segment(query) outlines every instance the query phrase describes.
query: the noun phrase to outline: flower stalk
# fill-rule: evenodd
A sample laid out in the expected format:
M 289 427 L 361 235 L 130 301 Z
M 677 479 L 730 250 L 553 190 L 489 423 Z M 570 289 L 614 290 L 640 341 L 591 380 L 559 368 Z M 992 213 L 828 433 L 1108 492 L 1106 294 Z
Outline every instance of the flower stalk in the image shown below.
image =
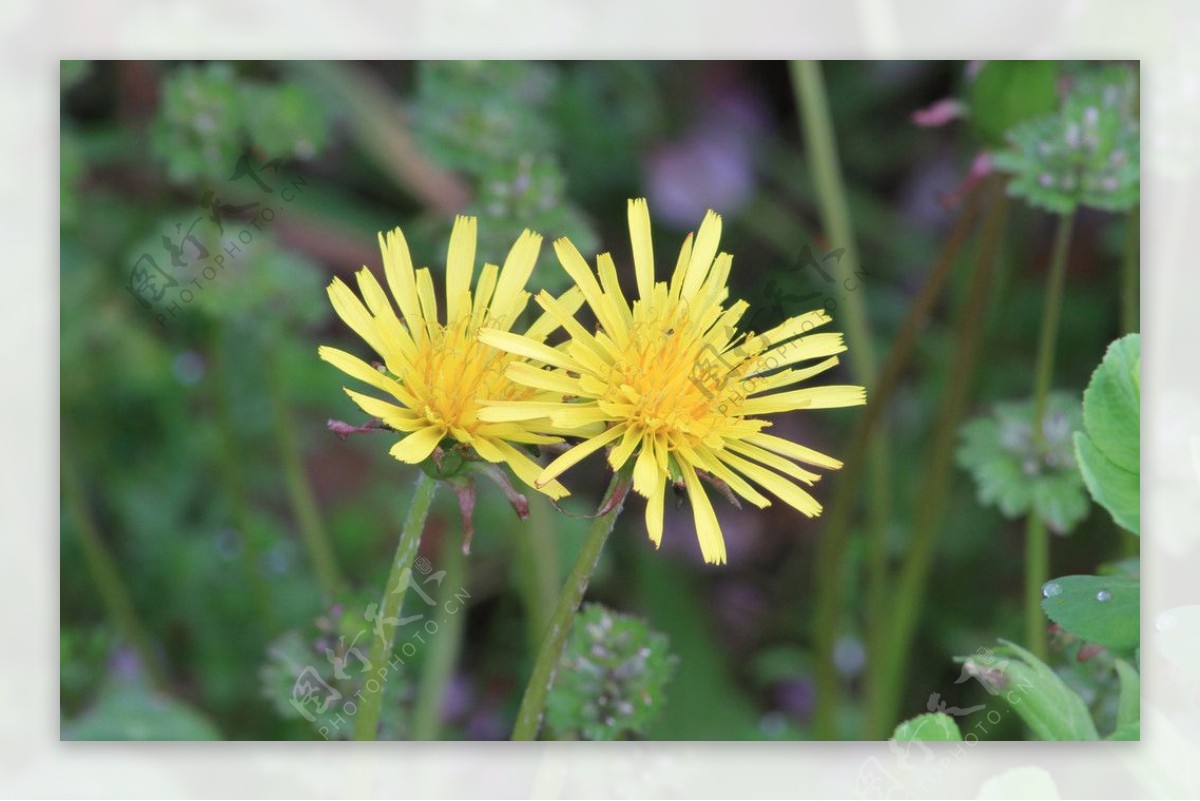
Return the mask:
M 538 737 L 550 689 L 573 621 L 581 603 L 604 546 L 623 507 L 624 500 L 629 488 L 629 478 L 620 472 L 615 472 L 599 508 L 608 510 L 592 521 L 578 558 L 563 588 L 536 658 L 532 674 L 526 688 L 511 739 L 515 741 L 532 741 Z
M 411 567 L 418 550 L 422 534 L 438 482 L 421 470 L 418 475 L 412 500 L 402 528 L 396 552 L 379 606 L 378 614 L 383 621 L 398 619 L 411 577 Z M 374 741 L 377 737 L 384 688 L 383 682 L 364 682 L 355 725 L 355 740 Z M 395 641 L 395 625 L 387 626 L 384 635 L 376 635 L 372 640 L 369 659 L 371 665 L 384 665 L 392 655 Z
M 1044 419 L 1047 399 L 1053 377 L 1056 345 L 1064 291 L 1067 257 L 1074 219 L 1073 212 L 1059 216 L 1054 240 L 1051 263 L 1047 279 L 1045 304 L 1043 310 L 1035 370 L 1034 409 L 1032 424 L 1032 441 L 1035 454 L 1040 455 L 1044 448 Z M 1027 647 L 1037 658 L 1044 659 L 1046 654 L 1045 621 L 1041 607 L 1042 587 L 1050 578 L 1050 548 L 1047 526 L 1032 508 L 1027 521 L 1025 552 L 1025 638 Z

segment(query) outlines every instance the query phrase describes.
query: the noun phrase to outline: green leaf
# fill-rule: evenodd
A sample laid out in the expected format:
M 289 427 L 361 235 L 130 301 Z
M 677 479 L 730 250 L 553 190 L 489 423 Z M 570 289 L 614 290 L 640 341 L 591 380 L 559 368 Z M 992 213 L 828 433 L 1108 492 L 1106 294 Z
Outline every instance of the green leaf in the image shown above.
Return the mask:
M 1054 671 L 1030 652 L 1010 642 L 1001 640 L 1006 649 L 997 649 L 998 654 L 1010 653 L 1018 658 L 1004 661 L 996 669 L 1003 676 L 1005 688 L 999 695 L 1015 710 L 1041 741 L 1091 741 L 1099 739 L 1095 726 L 1082 699 L 1068 687 Z
M 990 144 L 1000 144 L 1011 128 L 1031 118 L 1052 112 L 1057 107 L 1058 99 L 1056 87 L 1058 68 L 1054 61 L 988 61 L 977 74 L 970 88 L 969 97 L 971 120 L 978 131 Z
M 1092 497 L 1109 512 L 1118 524 L 1135 533 L 1140 533 L 1140 339 L 1138 334 L 1130 334 L 1112 343 L 1091 379 L 1083 397 L 1084 431 L 1075 436 L 1076 459 L 1085 483 Z
M 1077 432 L 1075 436 L 1076 457 L 1084 483 L 1093 499 L 1107 510 L 1118 525 L 1135 534 L 1140 534 L 1140 474 L 1124 470 L 1103 455 L 1086 433 Z
M 925 713 L 903 722 L 896 727 L 892 739 L 899 742 L 918 741 L 934 742 L 957 741 L 962 741 L 962 735 L 953 719 L 945 713 Z
M 1080 489 L 1079 476 L 1072 471 L 1042 476 L 1033 486 L 1033 503 L 1038 515 L 1053 532 L 1060 533 L 1069 532 L 1086 517 L 1089 507 L 1087 496 Z
M 962 444 L 956 455 L 958 464 L 973 474 L 980 504 L 996 506 L 1009 520 L 1019 518 L 1034 510 L 1053 532 L 1067 535 L 1087 514 L 1089 506 L 1081 475 L 1076 468 L 1072 434 L 1082 426 L 1082 413 L 1078 400 L 1067 393 L 1055 392 L 1048 397 L 1043 423 L 1043 449 L 1035 450 L 1032 433 L 1033 402 L 1027 401 L 999 403 L 987 414 L 969 421 L 961 429 Z
M 1083 396 L 1084 428 L 1098 449 L 1119 468 L 1136 473 L 1140 470 L 1140 334 L 1133 333 L 1125 336 L 1110 344 L 1100 365 L 1094 373 Z
M 77 719 L 63 727 L 62 740 L 115 741 L 187 741 L 220 739 L 220 733 L 208 719 L 186 704 L 136 683 L 120 681 L 105 689 L 94 706 Z
M 1120 684 L 1120 694 L 1118 704 L 1116 726 L 1114 732 L 1106 739 L 1113 740 L 1140 740 L 1140 676 L 1136 669 L 1123 660 L 1117 659 L 1115 665 Z
M 1044 585 L 1042 606 L 1047 616 L 1070 633 L 1085 640 L 1118 649 L 1127 650 L 1137 647 L 1140 641 L 1140 582 L 1136 580 L 1108 577 L 1076 575 L 1056 579 Z

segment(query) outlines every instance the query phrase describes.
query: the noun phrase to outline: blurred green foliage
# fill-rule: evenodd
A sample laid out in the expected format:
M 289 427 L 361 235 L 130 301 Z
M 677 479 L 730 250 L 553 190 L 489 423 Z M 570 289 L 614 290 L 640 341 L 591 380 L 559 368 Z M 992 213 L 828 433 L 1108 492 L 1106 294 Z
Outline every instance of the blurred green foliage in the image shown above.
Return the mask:
M 215 182 L 228 179 L 240 157 L 249 147 L 271 158 L 310 159 L 325 146 L 329 132 L 329 113 L 308 90 L 295 83 L 264 83 L 239 76 L 231 64 L 219 62 L 196 67 L 182 67 L 162 82 L 161 104 L 152 133 L 152 142 L 156 155 L 165 162 L 170 179 L 176 183 Z
M 690 223 L 679 197 L 722 211 L 734 294 L 779 317 L 845 302 L 844 292 L 795 267 L 802 246 L 824 254 L 844 244 L 825 241 L 785 65 L 770 63 L 436 63 L 343 65 L 349 75 L 374 81 L 395 116 L 367 115 L 372 130 L 416 144 L 412 152 L 381 148 L 335 92 L 301 68 L 255 63 L 62 63 L 60 404 L 63 462 L 78 468 L 82 521 L 64 498 L 61 550 L 61 690 L 63 737 L 321 739 L 320 727 L 290 703 L 305 666 L 349 699 L 360 678 L 339 679 L 325 649 L 341 660 L 363 613 L 383 585 L 415 471 L 387 457 L 388 435 L 372 433 L 341 442 L 324 428 L 329 417 L 364 422 L 341 390 L 344 378 L 315 357 L 317 343 L 361 347 L 329 309 L 322 285 L 365 264 L 377 270 L 376 232 L 400 224 L 417 252 L 439 272 L 452 216 L 402 177 L 431 170 L 463 191 L 461 211 L 480 215 L 480 258 L 500 263 L 521 228 L 537 229 L 547 241 L 530 287 L 560 289 L 567 283 L 548 242 L 567 234 L 586 255 L 609 249 L 632 287 L 624 199 L 650 197 L 662 276 Z M 925 711 L 930 692 L 955 687 L 952 656 L 1020 631 L 1021 571 L 1011 497 L 1036 507 L 1055 525 L 1087 532 L 1055 543 L 1053 575 L 1093 574 L 1131 554 L 1103 512 L 1090 517 L 1072 446 L 1083 390 L 1118 328 L 1120 221 L 1111 211 L 1137 201 L 1136 99 L 1125 93 L 1132 66 L 1058 68 L 1075 79 L 1047 110 L 1041 81 L 984 127 L 1028 126 L 1053 116 L 1056 138 L 1078 123 L 1081 148 L 1056 150 L 1048 163 L 1013 132 L 1013 187 L 1052 169 L 1100 184 L 1075 193 L 1081 258 L 1069 272 L 1055 383 L 1071 400 L 1055 407 L 1054 460 L 1026 474 L 1019 413 L 987 411 L 1028 394 L 1047 243 L 1046 214 L 1026 207 L 1014 212 L 1001 245 L 971 413 L 977 415 L 971 470 L 992 473 L 998 489 L 981 508 L 971 474 L 955 475 L 904 689 L 903 719 Z M 687 509 L 669 509 L 663 549 L 648 544 L 635 501 L 605 550 L 590 592 L 620 621 L 633 614 L 669 643 L 679 667 L 655 700 L 658 716 L 621 730 L 621 736 L 681 739 L 791 739 L 812 737 L 812 561 L 824 520 L 803 520 L 779 505 L 760 512 L 717 505 L 730 545 L 730 565 L 717 571 L 700 565 Z M 972 80 L 967 64 L 827 64 L 826 74 L 864 273 L 860 281 L 881 354 L 887 353 L 961 208 L 948 201 L 979 147 L 979 127 L 916 128 L 908 115 Z M 462 650 L 443 703 L 444 737 L 486 739 L 508 736 L 536 641 L 518 546 L 536 521 L 520 521 L 497 489 L 481 483 L 466 587 L 470 590 Z M 959 256 L 884 417 L 894 459 L 884 557 L 894 567 L 907 550 L 940 400 L 958 378 L 949 368 L 959 310 L 975 264 L 969 247 Z M 837 712 L 844 737 L 861 736 L 867 700 L 861 690 L 867 566 L 877 546 L 857 519 L 850 540 L 837 665 L 849 691 Z M 1077 662 L 1083 641 L 1062 638 L 1050 660 L 1104 731 L 1129 731 L 1124 675 L 1108 656 Z M 166 687 L 155 688 L 100 594 L 82 543 L 89 524 L 113 558 Z M 551 582 L 566 576 L 605 478 L 602 464 L 583 464 L 564 514 L 549 510 Z M 819 421 L 799 413 L 776 421 L 785 434 L 839 457 L 845 454 L 858 417 L 834 412 Z M 305 498 L 316 508 L 346 587 L 326 598 L 303 538 Z M 419 666 L 390 682 L 385 734 L 405 737 Z M 435 561 L 446 532 L 461 525 L 451 492 L 437 500 L 421 555 Z M 841 475 L 832 472 L 814 491 L 827 504 Z M 1095 144 L 1082 145 L 1091 103 L 1096 104 Z M 1021 737 L 1014 717 L 987 736 Z M 992 700 L 974 685 L 956 704 Z M 976 78 L 991 81 L 1005 69 L 986 65 Z M 557 724 L 587 737 L 579 717 Z
M 670 653 L 667 638 L 651 629 L 640 619 L 615 613 L 598 604 L 584 605 L 574 620 L 551 690 L 546 713 L 546 724 L 561 737 L 576 735 L 587 740 L 613 740 L 641 734 L 659 715 L 667 697 L 666 689 L 679 661 Z
M 1087 514 L 1089 506 L 1082 479 L 1075 462 L 1072 436 L 1082 427 L 1082 415 L 1077 401 L 1068 393 L 1055 393 L 1049 396 L 1043 423 L 1043 448 L 1039 451 L 1034 448 L 1032 401 L 998 403 L 991 414 L 968 422 L 962 429 L 962 445 L 957 454 L 959 464 L 974 476 L 981 505 L 995 505 L 1009 519 L 1021 519 L 1032 507 L 1052 531 L 1068 535 Z
M 999 170 L 1014 173 L 1008 190 L 1033 205 L 1060 213 L 1072 212 L 1080 204 L 1113 211 L 1125 211 L 1138 204 L 1140 192 L 1140 129 L 1137 112 L 1137 77 L 1131 68 L 1115 66 L 1078 74 L 1059 111 L 1023 122 L 1008 133 L 1011 148 L 994 152 L 992 161 Z

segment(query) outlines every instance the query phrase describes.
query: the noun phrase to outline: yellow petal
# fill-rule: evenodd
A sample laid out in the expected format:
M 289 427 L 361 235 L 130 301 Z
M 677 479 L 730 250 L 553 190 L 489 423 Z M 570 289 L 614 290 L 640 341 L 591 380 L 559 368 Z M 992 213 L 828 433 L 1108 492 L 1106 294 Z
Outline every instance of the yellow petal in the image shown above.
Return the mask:
M 710 267 L 716 255 L 720 240 L 722 224 L 720 215 L 710 210 L 702 221 L 688 265 L 681 289 L 681 297 L 690 298 L 695 295 L 708 275 Z
M 416 290 L 415 276 L 408 246 L 401 230 L 398 226 L 393 231 L 387 232 L 386 240 L 381 232 L 379 239 L 383 257 L 385 276 L 390 289 L 411 332 L 415 335 L 422 330 L 423 319 L 420 310 L 420 305 Z
M 367 414 L 380 419 L 389 426 L 399 431 L 411 432 L 428 425 L 424 419 L 413 414 L 409 409 L 345 388 L 344 389 L 348 396 Z
M 776 436 L 760 432 L 746 436 L 746 441 L 804 463 L 829 469 L 839 469 L 844 465 L 841 461 L 804 446 Z
M 485 263 L 482 269 L 479 281 L 474 292 L 474 304 L 472 310 L 472 325 L 478 327 L 485 324 L 491 327 L 501 328 L 507 330 L 513 321 L 506 321 L 488 320 L 487 313 L 498 278 L 499 266 L 489 263 Z
M 783 457 L 743 441 L 733 439 L 726 444 L 727 449 L 738 453 L 776 470 L 794 479 L 810 485 L 819 480 L 820 475 L 804 469 Z
M 428 268 L 422 268 L 416 271 L 417 285 L 417 293 L 426 327 L 431 329 L 438 325 L 438 308 L 432 278 Z
M 485 328 L 480 330 L 479 337 L 480 341 L 500 349 L 523 357 L 540 361 L 546 364 L 575 372 L 582 372 L 585 368 L 567 354 L 530 338 L 514 333 Z
M 349 375 L 392 395 L 408 404 L 414 401 L 410 393 L 399 383 L 360 359 L 346 352 L 327 346 L 322 346 L 318 348 L 319 357 L 328 362 Z
M 507 317 L 505 329 L 511 326 L 515 321 L 513 307 L 517 304 L 519 295 L 525 287 L 537 261 L 542 241 L 542 236 L 526 228 L 514 243 L 507 256 L 500 274 L 492 304 L 492 310 L 494 314 Z
M 470 310 L 463 307 L 463 298 L 469 295 L 473 275 L 477 235 L 477 218 L 459 215 L 456 219 L 451 234 L 448 250 L 446 269 L 447 324 L 451 324 Z
M 759 335 L 755 338 L 763 341 L 767 347 L 776 346 L 795 336 L 808 333 L 814 329 L 824 325 L 832 320 L 824 310 L 817 310 L 793 317 Z
M 572 378 L 566 374 L 542 369 L 526 362 L 514 362 L 506 369 L 505 374 L 509 379 L 521 385 L 558 393 L 562 395 L 572 395 L 578 393 L 578 380 Z
M 866 403 L 865 388 L 858 386 L 838 385 L 807 388 L 749 399 L 742 404 L 741 412 L 746 415 L 769 414 L 802 409 L 826 409 L 862 405 Z
M 624 423 L 610 428 L 603 433 L 582 442 L 559 456 L 543 469 L 536 481 L 536 485 L 540 486 L 559 476 L 569 468 L 614 440 L 623 434 L 626 428 Z
M 816 358 L 823 358 L 843 352 L 847 349 L 841 333 L 820 333 L 806 336 L 786 342 L 761 354 L 755 358 L 747 373 L 754 374 L 773 370 L 803 361 Z
M 560 483 L 556 481 L 543 481 L 541 475 L 542 469 L 540 465 L 518 449 L 502 440 L 495 440 L 493 444 L 503 453 L 505 460 L 520 479 L 528 485 L 536 488 L 548 496 L 556 500 L 565 497 L 571 493 Z
M 580 289 L 586 301 L 592 309 L 601 325 L 608 331 L 619 330 L 619 322 L 612 303 L 603 293 L 596 279 L 586 261 L 569 239 L 564 237 L 555 241 L 554 246 L 561 265 Z
M 697 452 L 700 460 L 694 462 L 697 466 L 702 467 L 727 484 L 736 493 L 760 509 L 771 505 L 771 501 L 756 490 L 740 476 L 727 467 L 720 459 L 719 455 L 712 452 L 706 448 L 701 447 Z
M 764 376 L 760 374 L 746 377 L 742 379 L 742 387 L 744 395 L 755 395 L 804 381 L 830 369 L 839 364 L 839 358 L 834 356 L 809 367 L 801 369 L 787 369 L 768 376 Z
M 430 426 L 419 430 L 398 441 L 388 452 L 397 460 L 407 463 L 414 464 L 424 461 L 432 452 L 445 435 L 446 431 L 440 427 Z
M 636 446 L 644 440 L 641 434 L 634 427 L 628 427 L 625 432 L 620 442 L 610 452 L 608 461 L 613 470 L 619 470 L 625 465 Z
M 632 326 L 632 314 L 628 303 L 620 287 L 615 265 L 610 254 L 602 253 L 597 256 L 598 270 L 602 287 L 617 314 L 617 320 L 621 325 L 621 329 L 610 333 L 622 341 L 627 337 L 629 330 Z
M 587 348 L 596 358 L 588 361 L 594 371 L 598 366 L 603 370 L 603 365 L 609 363 L 615 354 L 611 353 L 603 347 L 596 337 L 591 334 L 574 318 L 572 314 L 558 304 L 557 300 L 547 292 L 541 291 L 535 298 L 536 302 L 562 326 L 570 337 L 570 343 L 576 343 Z
M 661 544 L 664 521 L 664 505 L 666 478 L 664 474 L 649 489 L 645 514 L 645 519 L 648 536 L 657 549 Z
M 814 517 L 820 514 L 822 507 L 808 492 L 779 475 L 766 468 L 742 459 L 728 450 L 721 454 L 722 459 L 749 479 L 757 483 L 808 517 Z
M 375 351 L 382 356 L 386 349 L 376 327 L 375 319 L 351 289 L 339 278 L 334 278 L 327 288 L 327 293 L 338 316 L 361 338 Z
M 726 562 L 726 552 L 724 540 L 716 515 L 699 478 L 691 465 L 681 465 L 683 478 L 687 487 L 688 495 L 692 508 L 698 539 L 705 562 L 712 564 L 722 564 Z
M 657 482 L 661 485 L 661 480 L 667 477 L 658 471 L 657 461 L 654 453 L 655 443 L 653 437 L 641 437 L 642 446 L 634 466 L 633 475 L 633 490 L 647 498 Z
M 411 368 L 411 361 L 416 352 L 416 347 L 408 332 L 400 322 L 390 302 L 375 277 L 368 268 L 363 267 L 356 275 L 360 292 L 375 320 L 375 328 L 385 349 L 381 354 L 390 370 L 395 374 L 399 375 Z
M 525 401 L 484 401 L 478 413 L 480 421 L 489 422 L 516 422 L 548 418 L 551 414 L 567 408 L 568 404 L 560 403 Z
M 638 292 L 641 299 L 651 299 L 654 283 L 654 258 L 648 205 L 645 199 L 631 199 L 628 204 L 628 218 Z
M 525 335 L 534 341 L 541 342 L 559 326 L 556 318 L 544 311 L 528 329 Z M 574 315 L 583 304 L 583 295 L 577 287 L 572 287 L 557 298 L 558 306 L 570 315 Z

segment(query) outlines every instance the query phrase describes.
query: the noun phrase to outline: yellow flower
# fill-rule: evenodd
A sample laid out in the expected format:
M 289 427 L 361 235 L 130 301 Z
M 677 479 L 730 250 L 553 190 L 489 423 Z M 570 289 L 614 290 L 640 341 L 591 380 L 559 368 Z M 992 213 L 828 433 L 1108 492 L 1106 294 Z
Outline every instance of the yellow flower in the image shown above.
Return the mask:
M 608 462 L 617 471 L 633 458 L 633 490 L 647 498 L 646 526 L 656 547 L 661 543 L 666 485 L 669 480 L 688 491 L 703 557 L 712 564 L 726 561 L 724 538 L 700 479 L 721 483 L 761 509 L 771 502 L 749 483 L 753 482 L 810 517 L 820 514 L 821 505 L 795 482 L 810 485 L 820 477 L 796 463 L 836 470 L 842 463 L 813 449 L 764 432 L 772 423 L 755 415 L 864 404 L 866 390 L 857 386 L 821 386 L 776 392 L 834 367 L 845 346 L 839 333 L 807 333 L 831 319 L 821 310 L 797 316 L 764 333 L 739 335 L 735 327 L 749 305 L 742 301 L 726 306 L 731 255 L 718 252 L 722 219 L 710 210 L 695 237 L 686 237 L 670 282 L 656 282 L 648 207 L 643 199 L 629 202 L 629 221 L 639 299 L 630 306 L 618 285 L 616 269 L 608 253 L 597 256 L 598 279 L 576 248 L 565 238 L 555 242 L 556 253 L 597 318 L 598 328 L 593 335 L 574 319 L 572 310 L 544 292 L 535 299 L 571 337 L 564 345 L 553 349 L 537 339 L 494 328 L 483 328 L 482 341 L 546 366 L 519 361 L 506 369 L 514 383 L 562 395 L 559 401 L 504 400 L 486 403 L 480 418 L 501 424 L 547 417 L 558 427 L 604 424 L 602 433 L 591 436 L 550 463 L 535 480 L 540 485 L 551 481 L 582 458 L 609 445 Z
M 526 229 L 512 247 L 502 268 L 485 263 L 472 294 L 477 228 L 475 217 L 457 217 L 449 243 L 446 272 L 446 324 L 440 323 L 433 282 L 428 268 L 414 270 L 407 243 L 399 227 L 380 238 L 386 280 L 400 312 L 399 317 L 374 275 L 365 266 L 356 274 L 361 299 L 338 277 L 326 289 L 336 312 L 383 360 L 377 368 L 342 350 L 321 346 L 319 356 L 349 375 L 391 396 L 387 401 L 346 388 L 346 392 L 363 411 L 405 435 L 389 450 L 401 462 L 421 463 L 447 438 L 469 447 L 487 462 L 506 462 L 523 481 L 532 486 L 542 469 L 517 444 L 561 443 L 547 419 L 512 422 L 483 421 L 478 414 L 484 401 L 537 402 L 561 399 L 560 395 L 515 383 L 506 377 L 506 369 L 524 359 L 480 343 L 477 332 L 483 326 L 506 332 L 526 308 L 530 295 L 525 288 L 541 247 L 541 236 Z M 524 336 L 538 345 L 557 325 L 553 317 L 544 314 Z M 582 304 L 582 296 L 573 289 L 554 302 L 573 311 Z M 543 481 L 538 489 L 555 499 L 569 494 L 560 483 Z

